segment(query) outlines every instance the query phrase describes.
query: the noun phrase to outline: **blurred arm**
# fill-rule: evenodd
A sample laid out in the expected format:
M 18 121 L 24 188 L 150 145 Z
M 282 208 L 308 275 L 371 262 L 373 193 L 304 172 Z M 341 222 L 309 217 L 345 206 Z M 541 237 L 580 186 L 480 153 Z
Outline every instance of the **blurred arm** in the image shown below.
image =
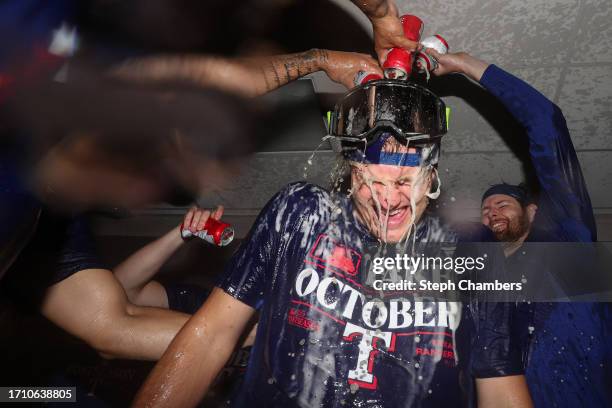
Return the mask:
M 254 313 L 254 309 L 237 300 L 217 287 L 202 307 L 185 325 L 151 373 L 137 395 L 133 407 L 195 407 L 205 394 L 208 388 L 229 357 L 246 325 Z
M 130 60 L 112 70 L 112 74 L 126 80 L 145 82 L 168 81 L 183 81 L 205 87 L 214 87 L 223 90 L 248 96 L 257 96 L 273 90 L 308 74 L 323 70 L 333 80 L 341 83 L 350 89 L 354 86 L 353 81 L 358 71 L 376 72 L 382 75 L 382 71 L 374 59 L 367 55 L 354 53 L 316 49 L 300 53 L 244 59 L 233 59 L 208 56 L 174 56 L 170 55 L 154 56 Z

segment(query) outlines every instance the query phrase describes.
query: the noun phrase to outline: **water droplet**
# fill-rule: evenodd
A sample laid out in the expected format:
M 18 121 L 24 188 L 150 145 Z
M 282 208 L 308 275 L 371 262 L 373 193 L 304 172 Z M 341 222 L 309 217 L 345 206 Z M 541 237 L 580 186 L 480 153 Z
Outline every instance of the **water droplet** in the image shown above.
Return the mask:
M 357 392 L 359 388 L 359 385 L 355 383 L 351 383 L 353 384 L 350 384 L 350 392 L 353 394 Z

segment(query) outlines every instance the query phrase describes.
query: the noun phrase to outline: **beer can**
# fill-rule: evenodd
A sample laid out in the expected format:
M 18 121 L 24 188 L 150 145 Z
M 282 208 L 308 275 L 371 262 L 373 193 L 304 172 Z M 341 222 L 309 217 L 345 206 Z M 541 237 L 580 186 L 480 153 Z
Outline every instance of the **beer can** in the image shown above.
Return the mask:
M 424 51 L 418 52 L 416 65 L 419 72 L 423 73 L 426 71 L 431 72 L 435 70 L 438 66 L 437 60 L 432 57 Z
M 449 46 L 446 40 L 440 35 L 436 34 L 437 35 L 430 36 L 422 40 L 421 43 L 425 48 L 430 48 L 435 50 L 441 54 L 445 54 L 448 52 Z
M 207 242 L 220 247 L 225 246 L 232 242 L 234 238 L 234 230 L 230 224 L 219 221 L 209 217 L 204 226 L 203 230 L 193 233 L 188 229 L 181 225 L 181 236 L 184 238 L 197 237 Z
M 383 65 L 384 76 L 388 79 L 393 79 L 406 80 L 412 71 L 413 58 L 413 54 L 401 48 L 393 48 L 387 55 L 387 57 Z
M 383 79 L 380 75 L 360 70 L 357 74 L 354 79 L 354 82 L 355 86 L 361 85 L 373 80 Z
M 412 41 L 418 42 L 421 36 L 423 29 L 424 24 L 422 20 L 416 16 L 412 15 L 403 15 L 400 17 L 400 21 L 403 27 L 404 32 L 404 36 L 408 39 Z
M 383 67 L 385 78 L 392 79 L 406 80 L 412 74 L 412 67 L 414 60 L 414 54 L 402 48 L 392 48 L 388 55 Z M 405 37 L 412 41 L 418 42 L 423 30 L 423 23 L 421 19 L 413 15 L 404 15 L 399 18 L 402 25 Z

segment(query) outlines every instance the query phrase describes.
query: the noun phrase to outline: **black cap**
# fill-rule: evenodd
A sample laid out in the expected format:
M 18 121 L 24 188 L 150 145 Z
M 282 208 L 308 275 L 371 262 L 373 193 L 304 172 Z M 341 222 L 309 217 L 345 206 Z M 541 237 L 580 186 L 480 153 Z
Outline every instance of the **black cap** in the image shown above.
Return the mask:
M 531 194 L 529 192 L 523 184 L 513 185 L 505 183 L 493 185 L 486 190 L 481 199 L 481 204 L 487 198 L 492 195 L 498 194 L 502 194 L 510 196 L 514 198 L 523 206 L 527 205 L 533 202 Z

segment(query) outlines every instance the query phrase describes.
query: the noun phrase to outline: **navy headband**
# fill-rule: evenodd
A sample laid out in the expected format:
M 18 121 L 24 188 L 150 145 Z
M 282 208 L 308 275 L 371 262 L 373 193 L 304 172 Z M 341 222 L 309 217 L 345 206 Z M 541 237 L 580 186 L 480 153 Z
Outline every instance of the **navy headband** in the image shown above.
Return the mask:
M 385 143 L 393 134 L 385 132 L 364 150 L 366 151 L 356 150 L 351 152 L 347 155 L 349 160 L 372 164 L 382 164 L 398 166 L 417 167 L 421 165 L 421 161 L 432 162 L 431 164 L 437 164 L 437 156 L 438 150 L 434 148 L 426 149 L 420 146 L 414 146 L 416 152 L 388 152 L 383 150 Z M 425 153 L 428 157 L 422 157 Z M 432 160 L 434 155 L 436 160 Z
M 514 198 L 523 206 L 524 206 L 532 202 L 531 197 L 528 191 L 523 186 L 519 185 L 512 185 L 503 183 L 501 184 L 494 185 L 487 189 L 483 195 L 481 201 L 481 203 L 490 196 L 497 194 L 501 194 L 510 196 Z

